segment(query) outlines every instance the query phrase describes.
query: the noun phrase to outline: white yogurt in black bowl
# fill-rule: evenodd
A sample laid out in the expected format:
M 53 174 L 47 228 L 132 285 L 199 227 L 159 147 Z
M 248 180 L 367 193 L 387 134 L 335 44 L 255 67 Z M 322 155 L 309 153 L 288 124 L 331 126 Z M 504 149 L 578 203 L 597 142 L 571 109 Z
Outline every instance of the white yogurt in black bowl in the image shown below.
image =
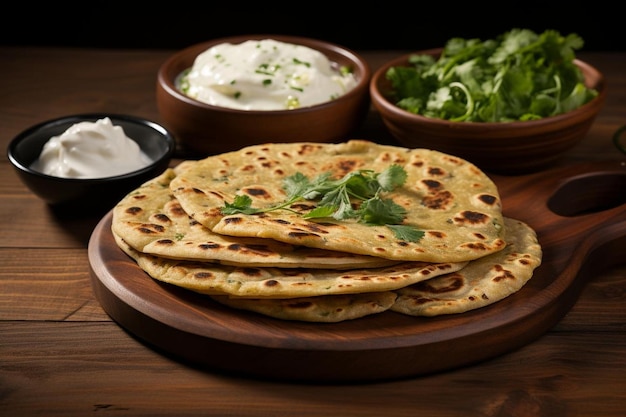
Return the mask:
M 112 114 L 80 114 L 49 120 L 28 128 L 19 134 L 8 144 L 7 155 L 21 181 L 37 196 L 52 206 L 76 209 L 105 209 L 111 207 L 129 192 L 164 171 L 168 166 L 175 150 L 175 139 L 167 129 L 152 121 L 132 116 Z

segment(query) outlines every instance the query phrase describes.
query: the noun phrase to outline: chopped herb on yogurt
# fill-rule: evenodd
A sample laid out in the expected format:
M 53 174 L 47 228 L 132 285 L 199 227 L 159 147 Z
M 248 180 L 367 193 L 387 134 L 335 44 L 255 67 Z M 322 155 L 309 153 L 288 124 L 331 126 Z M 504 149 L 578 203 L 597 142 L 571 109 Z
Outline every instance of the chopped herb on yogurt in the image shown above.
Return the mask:
M 223 43 L 212 47 L 197 56 L 192 67 L 181 74 L 178 86 L 181 92 L 192 98 L 212 105 L 247 110 L 277 110 L 294 109 L 323 103 L 340 97 L 356 86 L 356 80 L 351 70 L 347 67 L 338 68 L 321 52 L 305 46 L 282 42 L 271 39 L 245 41 L 240 44 Z

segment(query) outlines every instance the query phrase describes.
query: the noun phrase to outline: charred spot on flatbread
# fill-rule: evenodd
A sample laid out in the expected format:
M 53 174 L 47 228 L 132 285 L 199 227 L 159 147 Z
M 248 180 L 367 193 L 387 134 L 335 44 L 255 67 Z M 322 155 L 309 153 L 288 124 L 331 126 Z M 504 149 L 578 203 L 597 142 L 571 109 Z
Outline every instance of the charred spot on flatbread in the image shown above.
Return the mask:
M 347 294 L 355 294 L 392 291 L 426 279 L 461 269 L 468 263 L 446 263 L 436 264 L 424 262 L 407 262 L 379 268 L 358 268 L 347 270 L 312 268 L 288 268 L 237 266 L 167 258 L 151 255 L 135 250 L 122 238 L 114 233 L 115 240 L 121 248 L 138 263 L 149 276 L 157 280 L 204 294 L 223 294 L 235 298 L 259 298 L 282 299 Z
M 501 250 L 503 246 L 503 221 L 498 191 L 491 179 L 474 165 L 462 159 L 432 150 L 406 148 L 376 144 L 359 139 L 337 144 L 320 144 L 294 143 L 255 145 L 240 150 L 205 158 L 172 180 L 170 188 L 186 212 L 213 232 L 227 236 L 268 238 L 287 243 L 402 261 L 467 261 Z M 284 179 L 299 172 L 311 179 L 325 173 L 336 179 L 361 168 L 381 172 L 392 164 L 400 164 L 407 173 L 407 182 L 385 196 L 406 209 L 407 215 L 403 224 L 422 230 L 427 237 L 418 242 L 399 241 L 388 227 L 372 226 L 351 220 L 305 220 L 301 215 L 317 207 L 318 202 L 314 200 L 301 201 L 289 210 L 266 211 L 263 215 L 253 214 L 225 215 L 220 211 L 226 202 L 232 202 L 239 193 L 250 197 L 254 207 L 267 208 L 285 201 Z M 207 172 L 219 172 L 221 176 L 219 182 L 207 177 Z M 187 193 L 188 188 L 199 189 L 201 193 Z
M 392 306 L 397 296 L 392 292 L 377 292 L 361 294 L 329 296 L 309 297 L 293 299 L 236 299 L 225 296 L 214 295 L 210 297 L 215 301 L 232 308 L 249 311 L 284 320 L 293 320 L 320 323 L 333 323 L 360 318 L 386 311 Z
M 433 316 L 460 313 L 489 305 L 501 300 L 519 291 L 532 276 L 535 269 L 541 264 L 542 252 L 535 231 L 522 221 L 505 218 L 505 224 L 507 232 L 506 238 L 507 246 L 498 252 L 470 262 L 462 269 L 411 285 L 396 291 L 398 297 L 391 309 L 400 313 L 417 316 Z
M 182 169 L 167 169 L 159 176 L 147 182 L 121 200 L 113 209 L 112 230 L 124 239 L 127 244 L 138 251 L 157 256 L 175 259 L 182 259 L 232 265 L 283 267 L 287 268 L 300 267 L 304 268 L 321 267 L 328 269 L 341 269 L 388 266 L 399 262 L 370 256 L 307 247 L 268 239 L 226 236 L 214 233 L 188 214 L 170 191 L 170 183 Z M 301 230 L 311 236 L 324 233 L 324 229 L 334 226 L 329 224 L 320 223 Z M 229 221 L 236 222 L 238 217 L 234 215 Z M 188 168 L 194 164 L 187 162 L 184 167 Z
M 198 161 L 186 161 L 148 182 L 129 194 L 114 207 L 111 227 L 116 243 L 153 279 L 201 294 L 224 306 L 286 320 L 334 323 L 388 311 L 415 316 L 430 316 L 459 313 L 491 304 L 519 291 L 541 262 L 541 250 L 534 232 L 528 225 L 502 216 L 500 198 L 494 183 L 475 166 L 459 158 L 434 151 L 378 145 L 365 141 L 350 141 L 342 144 L 269 144 L 250 147 Z M 391 163 L 402 164 L 409 174 L 406 185 L 387 195 L 408 212 L 405 222 L 424 231 L 420 241 L 409 241 L 392 234 L 388 228 L 329 218 L 310 220 L 302 216 L 318 207 L 315 200 L 295 201 L 287 210 L 254 214 L 223 215 L 222 207 L 238 193 L 249 196 L 255 205 L 272 205 L 285 199 L 284 178 L 301 171 L 311 178 L 328 171 L 338 178 L 357 169 L 382 170 Z

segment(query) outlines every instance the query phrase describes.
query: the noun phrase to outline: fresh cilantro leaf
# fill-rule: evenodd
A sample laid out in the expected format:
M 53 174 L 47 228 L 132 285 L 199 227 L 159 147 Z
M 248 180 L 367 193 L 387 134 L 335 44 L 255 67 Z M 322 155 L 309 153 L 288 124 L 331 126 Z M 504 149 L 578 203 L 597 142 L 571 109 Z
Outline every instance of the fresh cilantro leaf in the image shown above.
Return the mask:
M 406 210 L 401 206 L 397 204 L 392 200 L 388 199 L 382 199 L 378 197 L 374 197 L 374 198 L 366 200 L 362 203 L 358 211 L 359 216 L 362 222 L 373 225 L 400 224 L 406 215 Z
M 424 231 L 415 228 L 407 225 L 392 225 L 390 224 L 386 226 L 392 230 L 397 238 L 401 240 L 412 242 L 416 242 L 422 239 L 424 235 Z
M 407 177 L 407 173 L 401 166 L 397 164 L 393 164 L 387 169 L 376 175 L 376 179 L 378 183 L 383 191 L 391 191 L 396 188 L 403 185 L 406 181 Z
M 289 199 L 293 197 L 302 195 L 310 186 L 309 180 L 306 176 L 299 172 L 285 179 L 283 183 L 283 188 L 287 193 Z
M 571 92 L 569 96 L 566 97 L 560 102 L 562 111 L 569 111 L 577 108 L 581 106 L 588 101 L 588 97 L 587 90 L 584 84 L 578 83 Z
M 227 215 L 239 213 L 248 214 L 255 214 L 259 210 L 251 208 L 252 200 L 248 195 L 236 195 L 233 203 L 226 202 L 224 207 L 221 210 L 223 214 Z
M 490 122 L 504 122 L 518 120 L 534 120 L 559 114 L 578 108 L 597 96 L 598 92 L 585 86 L 582 71 L 574 62 L 575 52 L 584 45 L 583 39 L 575 33 L 564 36 L 554 30 L 547 30 L 540 34 L 527 29 L 514 29 L 489 40 L 450 38 L 438 59 L 430 55 L 414 55 L 409 58 L 409 65 L 392 67 L 386 72 L 386 78 L 390 81 L 392 92 L 390 97 L 401 109 L 429 117 L 455 121 Z
M 225 202 L 225 206 L 221 210 L 223 215 L 228 215 L 240 213 L 247 214 L 255 214 L 282 209 L 294 211 L 288 208 L 298 200 L 320 200 L 315 208 L 302 216 L 309 219 L 331 217 L 338 220 L 353 219 L 369 225 L 400 225 L 406 216 L 406 210 L 392 200 L 381 198 L 381 193 L 393 190 L 406 182 L 407 174 L 402 166 L 393 164 L 378 174 L 371 170 L 359 170 L 350 172 L 340 179 L 333 180 L 330 173 L 324 173 L 312 180 L 299 172 L 285 179 L 283 183 L 283 187 L 288 196 L 286 200 L 279 204 L 264 208 L 253 208 L 251 198 L 247 195 L 236 195 L 233 203 Z M 392 229 L 399 239 L 415 241 L 419 233 L 411 234 L 405 230 L 412 227 L 404 225 L 399 229 L 402 233 Z M 353 204 L 359 206 L 354 209 Z
M 326 206 L 319 206 L 304 215 L 303 217 L 311 219 L 313 218 L 317 218 L 332 217 L 335 212 L 337 211 L 338 207 L 328 205 Z

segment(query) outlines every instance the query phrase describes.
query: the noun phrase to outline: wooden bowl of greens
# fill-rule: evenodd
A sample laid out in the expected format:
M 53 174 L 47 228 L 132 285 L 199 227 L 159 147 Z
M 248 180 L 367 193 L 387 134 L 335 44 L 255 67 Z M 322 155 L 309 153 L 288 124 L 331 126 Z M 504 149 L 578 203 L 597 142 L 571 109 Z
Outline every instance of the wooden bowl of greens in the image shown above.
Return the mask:
M 574 51 L 582 46 L 582 39 L 573 33 L 565 37 L 554 31 L 547 31 L 540 35 L 525 29 L 516 29 L 490 40 L 452 38 L 445 47 L 406 54 L 386 63 L 373 74 L 370 84 L 371 101 L 391 134 L 405 146 L 434 149 L 466 159 L 488 172 L 513 175 L 538 171 L 552 166 L 560 156 L 584 138 L 605 101 L 606 89 L 603 75 L 591 65 L 575 58 Z

